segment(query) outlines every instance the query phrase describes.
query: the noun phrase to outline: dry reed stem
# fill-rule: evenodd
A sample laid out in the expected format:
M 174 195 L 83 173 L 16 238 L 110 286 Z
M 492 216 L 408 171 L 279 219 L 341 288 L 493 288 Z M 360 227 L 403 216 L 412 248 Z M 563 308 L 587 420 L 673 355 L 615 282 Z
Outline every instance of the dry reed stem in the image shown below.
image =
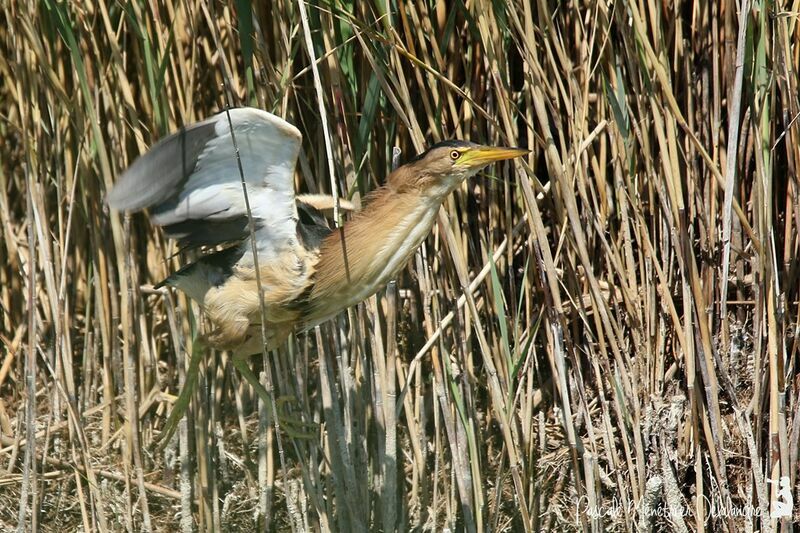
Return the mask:
M 134 3 L 9 0 L 0 13 L 0 442 L 0 529 L 27 530 L 321 530 L 722 530 L 791 531 L 793 518 L 763 519 L 779 496 L 779 478 L 787 476 L 796 503 L 800 438 L 798 384 L 800 309 L 798 28 L 795 3 L 731 2 L 438 2 L 188 2 Z M 409 157 L 433 141 L 455 137 L 532 149 L 525 162 L 496 166 L 465 184 L 443 205 L 440 223 L 394 286 L 311 333 L 298 333 L 281 351 L 252 361 L 276 401 L 268 409 L 222 354 L 208 353 L 192 408 L 164 453 L 153 453 L 183 376 L 187 352 L 204 319 L 182 297 L 149 288 L 183 262 L 144 217 L 109 213 L 102 199 L 121 171 L 162 135 L 230 105 L 250 104 L 278 113 L 297 125 L 305 136 L 296 183 L 299 192 L 339 193 L 356 204 L 390 171 L 395 148 Z M 763 516 L 723 516 L 706 503 L 758 510 Z M 302 422 L 305 436 L 287 434 L 277 415 Z M 679 519 L 645 514 L 669 504 L 685 513 Z

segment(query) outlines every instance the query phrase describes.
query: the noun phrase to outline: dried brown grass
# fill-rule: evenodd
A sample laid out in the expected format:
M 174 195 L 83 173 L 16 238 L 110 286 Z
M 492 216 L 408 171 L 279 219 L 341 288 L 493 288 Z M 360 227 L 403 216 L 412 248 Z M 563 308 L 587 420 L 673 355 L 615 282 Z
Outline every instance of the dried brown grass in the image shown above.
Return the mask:
M 71 2 L 10 0 L 3 5 L 0 47 L 0 530 L 34 530 L 368 530 L 791 530 L 791 520 L 720 515 L 706 503 L 767 511 L 779 488 L 768 481 L 789 475 L 795 503 L 798 493 L 799 377 L 798 142 L 799 3 L 768 3 L 692 2 L 333 2 L 299 2 Z M 173 249 L 142 215 L 124 219 L 104 207 L 103 196 L 123 169 L 161 135 L 230 105 L 254 104 L 288 118 L 305 133 L 297 189 L 314 193 L 336 190 L 357 201 L 382 181 L 396 146 L 409 157 L 431 140 L 455 137 L 531 148 L 527 161 L 489 170 L 501 180 L 473 179 L 446 202 L 439 224 L 395 286 L 254 364 L 285 416 L 303 423 L 308 436 L 288 435 L 219 352 L 204 356 L 198 392 L 177 436 L 162 454 L 155 445 L 184 374 L 197 314 L 182 296 L 149 289 L 179 264 Z M 681 517 L 649 516 L 669 504 L 682 510 Z

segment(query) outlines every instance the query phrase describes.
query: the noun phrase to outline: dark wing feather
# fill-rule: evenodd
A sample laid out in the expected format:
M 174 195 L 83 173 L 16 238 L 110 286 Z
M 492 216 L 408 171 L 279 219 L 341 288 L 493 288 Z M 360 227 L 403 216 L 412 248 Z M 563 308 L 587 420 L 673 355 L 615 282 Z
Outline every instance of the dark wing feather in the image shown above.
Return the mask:
M 325 217 L 321 211 L 309 204 L 298 200 L 297 207 L 299 218 L 297 225 L 297 232 L 300 238 L 307 249 L 318 250 L 323 239 L 329 235 L 332 231 Z
M 194 170 L 198 158 L 215 134 L 216 117 L 202 122 L 182 128 L 177 132 L 159 141 L 143 156 L 136 159 L 119 180 L 107 197 L 108 204 L 114 209 L 128 211 L 136 211 L 156 205 L 176 195 Z
M 219 221 L 195 220 L 187 220 L 162 227 L 168 238 L 177 240 L 182 248 L 190 249 L 202 246 L 215 246 L 221 244 L 230 243 L 241 240 L 242 236 L 248 234 L 248 218 L 244 215 Z M 260 226 L 257 221 L 256 230 Z

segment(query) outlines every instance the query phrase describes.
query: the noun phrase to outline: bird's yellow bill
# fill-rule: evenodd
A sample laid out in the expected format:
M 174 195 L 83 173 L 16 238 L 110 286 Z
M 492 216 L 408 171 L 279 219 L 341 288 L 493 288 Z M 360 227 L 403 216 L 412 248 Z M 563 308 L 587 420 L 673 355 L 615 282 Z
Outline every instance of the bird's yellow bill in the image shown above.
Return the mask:
M 519 148 L 482 146 L 463 152 L 461 160 L 462 164 L 473 166 L 483 165 L 498 161 L 511 159 L 528 154 L 530 150 Z

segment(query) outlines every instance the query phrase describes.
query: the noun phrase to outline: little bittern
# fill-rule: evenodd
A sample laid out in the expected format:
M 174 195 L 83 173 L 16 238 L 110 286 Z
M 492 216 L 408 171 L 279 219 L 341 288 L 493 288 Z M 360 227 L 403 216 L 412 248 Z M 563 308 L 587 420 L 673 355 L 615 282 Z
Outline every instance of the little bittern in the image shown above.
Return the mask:
M 462 181 L 493 162 L 523 156 L 528 150 L 485 146 L 463 141 L 448 141 L 437 144 L 391 173 L 383 186 L 366 196 L 365 207 L 339 230 L 332 231 L 312 199 L 294 195 L 294 171 L 302 140 L 300 132 L 281 118 L 254 108 L 237 108 L 185 128 L 162 140 L 130 166 L 108 196 L 110 207 L 130 212 L 149 208 L 151 220 L 184 248 L 230 246 L 206 255 L 167 278 L 163 283 L 179 288 L 200 305 L 215 327 L 207 339 L 212 346 L 245 355 L 262 351 L 261 320 L 265 320 L 268 348 L 279 346 L 292 331 L 309 329 L 377 292 L 398 273 L 431 230 L 442 202 Z M 256 243 L 251 246 L 249 220 L 242 184 L 242 174 L 246 184 Z M 257 283 L 256 264 L 263 293 L 264 317 Z

